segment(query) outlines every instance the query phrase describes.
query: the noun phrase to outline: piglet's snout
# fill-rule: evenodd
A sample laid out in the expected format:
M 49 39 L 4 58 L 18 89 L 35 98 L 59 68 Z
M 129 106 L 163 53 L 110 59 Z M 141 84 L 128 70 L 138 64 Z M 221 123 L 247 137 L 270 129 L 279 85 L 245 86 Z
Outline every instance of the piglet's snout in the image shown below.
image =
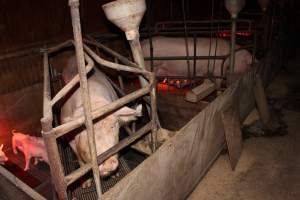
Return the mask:
M 100 176 L 107 176 L 109 175 L 117 169 L 119 164 L 118 159 L 114 157 L 111 157 L 104 162 L 104 163 L 99 166 Z

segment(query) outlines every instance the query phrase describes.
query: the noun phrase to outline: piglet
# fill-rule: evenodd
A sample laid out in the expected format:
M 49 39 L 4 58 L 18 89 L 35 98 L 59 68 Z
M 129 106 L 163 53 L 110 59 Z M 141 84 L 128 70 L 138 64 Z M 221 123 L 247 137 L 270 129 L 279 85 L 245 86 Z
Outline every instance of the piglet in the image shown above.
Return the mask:
M 34 165 L 38 163 L 38 161 L 43 161 L 47 163 L 49 163 L 47 154 L 44 142 L 42 138 L 36 137 L 31 136 L 20 133 L 15 132 L 13 129 L 12 134 L 13 134 L 12 139 L 13 152 L 17 155 L 17 150 L 22 151 L 24 155 L 25 159 L 25 166 L 24 171 L 27 171 L 29 168 L 31 157 L 35 159 Z
M 3 166 L 4 162 L 8 161 L 8 158 L 3 151 L 3 144 L 1 144 L 0 149 L 0 164 L 2 164 Z

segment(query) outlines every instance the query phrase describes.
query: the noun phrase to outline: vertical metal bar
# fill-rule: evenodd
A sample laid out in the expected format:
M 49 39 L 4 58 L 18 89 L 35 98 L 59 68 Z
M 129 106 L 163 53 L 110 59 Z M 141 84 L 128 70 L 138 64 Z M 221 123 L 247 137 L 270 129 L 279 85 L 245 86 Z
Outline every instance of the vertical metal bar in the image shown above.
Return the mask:
M 52 182 L 54 185 L 59 198 L 60 199 L 67 199 L 67 185 L 64 179 L 64 172 L 62 164 L 60 158 L 58 150 L 57 143 L 55 136 L 51 133 L 52 127 L 52 123 L 53 119 L 51 102 L 50 81 L 49 70 L 48 53 L 44 52 L 43 62 L 44 66 L 44 82 L 43 105 L 43 118 L 41 119 L 42 131 L 42 135 L 45 143 L 48 156 L 49 160 L 51 174 Z
M 150 70 L 153 71 L 153 64 L 154 66 L 153 59 L 153 42 L 152 37 L 151 20 L 151 13 L 150 13 L 152 9 L 152 5 L 151 0 L 146 1 L 148 2 L 147 8 L 148 6 L 147 13 L 147 28 L 149 37 L 149 41 L 150 55 Z
M 118 75 L 118 79 L 120 88 L 121 88 L 122 92 L 124 92 L 124 85 L 122 77 L 119 73 Z M 114 61 L 115 63 L 119 63 L 117 58 L 115 56 Z
M 232 20 L 231 33 L 231 38 L 230 55 L 230 72 L 231 74 L 234 73 L 235 56 L 235 44 L 236 36 L 235 38 L 236 30 L 236 18 L 233 17 L 231 20 Z
M 131 40 L 129 40 L 129 42 L 131 49 L 134 60 L 138 65 L 140 68 L 145 69 L 145 66 L 144 59 L 141 47 L 139 40 L 139 34 L 138 32 L 134 33 L 136 34 L 134 38 Z M 144 78 L 141 76 L 139 76 L 139 79 L 142 87 L 145 87 L 148 83 L 148 81 Z
M 85 66 L 84 55 L 82 40 L 81 29 L 79 9 L 79 0 L 69 0 L 69 4 L 71 12 L 72 23 L 74 36 L 76 54 L 78 71 L 80 79 L 80 90 L 83 103 L 85 119 L 85 124 L 88 136 L 89 148 L 91 157 L 92 169 L 97 193 L 99 199 L 102 195 L 101 188 L 101 184 L 100 179 L 99 168 L 97 162 L 97 156 L 94 133 L 94 129 L 92 120 L 90 100 Z
M 188 58 L 189 56 L 189 51 L 188 36 L 187 29 L 186 20 L 185 5 L 185 0 L 182 0 L 182 13 L 183 17 L 184 29 L 185 36 L 184 40 L 185 39 L 186 55 Z M 189 59 L 188 59 L 186 60 L 187 64 L 187 72 L 188 74 L 187 73 L 189 80 L 191 77 L 190 61 Z
M 196 66 L 197 62 L 196 58 L 197 54 L 197 36 L 198 35 L 194 34 L 194 50 L 193 65 L 193 80 L 196 75 Z
M 54 183 L 55 189 L 57 193 L 60 200 L 65 199 L 67 199 L 67 185 L 64 178 L 64 172 L 62 164 L 60 157 L 56 139 L 53 134 L 52 131 L 52 120 L 48 118 L 43 118 L 41 119 L 42 129 L 42 133 L 45 144 L 49 160 L 51 175 L 52 183 Z
M 151 137 L 152 146 L 151 148 L 154 153 L 157 148 L 157 131 L 158 127 L 157 126 L 158 122 L 157 113 L 157 107 L 156 90 L 156 79 L 154 74 L 152 74 L 151 77 L 151 89 L 150 93 L 151 103 L 151 120 L 152 126 Z

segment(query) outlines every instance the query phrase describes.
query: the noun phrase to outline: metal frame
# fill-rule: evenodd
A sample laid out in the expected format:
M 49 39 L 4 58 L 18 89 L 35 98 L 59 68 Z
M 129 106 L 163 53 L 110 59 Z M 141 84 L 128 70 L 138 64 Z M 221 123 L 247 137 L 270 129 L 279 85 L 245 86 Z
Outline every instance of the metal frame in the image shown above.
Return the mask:
M 41 119 L 42 127 L 42 134 L 45 141 L 47 151 L 49 158 L 52 180 L 58 195 L 59 199 L 67 199 L 67 187 L 92 169 L 96 186 L 98 197 L 101 198 L 101 186 L 98 165 L 102 163 L 108 158 L 135 141 L 150 131 L 152 136 L 152 146 L 156 147 L 157 118 L 156 111 L 155 76 L 150 72 L 140 69 L 134 68 L 130 66 L 110 62 L 101 58 L 86 45 L 82 44 L 82 38 L 81 34 L 79 10 L 79 4 L 78 0 L 71 0 L 70 2 L 72 21 L 74 36 L 74 41 L 70 40 L 51 48 L 43 50 L 44 68 L 44 90 L 43 99 L 44 97 L 43 118 Z M 151 121 L 143 127 L 105 152 L 97 157 L 95 149 L 95 143 L 93 127 L 93 120 L 102 117 L 115 111 L 128 103 L 148 94 L 150 95 L 151 107 Z M 94 63 L 90 56 L 99 64 L 115 70 L 135 73 L 141 75 L 148 80 L 147 86 L 140 89 L 117 100 L 103 107 L 91 111 L 87 83 L 87 79 L 86 74 L 94 67 Z M 57 139 L 84 124 L 88 132 L 88 138 L 92 160 L 92 163 L 87 163 L 71 173 L 65 176 L 58 148 Z M 75 46 L 79 75 L 77 75 L 67 84 L 51 99 L 49 65 L 48 55 L 71 45 Z M 80 82 L 81 96 L 83 98 L 84 110 L 85 115 L 74 120 L 56 127 L 52 127 L 53 115 L 52 110 L 53 106 L 69 92 L 78 82 Z M 109 52 L 116 58 L 124 62 L 115 52 Z M 88 64 L 85 66 L 84 58 Z
M 176 36 L 180 35 L 185 37 L 193 37 L 194 47 L 193 55 L 179 56 L 157 57 L 153 57 L 153 47 L 152 40 L 149 38 L 150 46 L 150 57 L 145 57 L 145 60 L 150 60 L 151 64 L 151 70 L 153 67 L 153 60 L 193 60 L 193 70 L 190 69 L 190 64 L 187 64 L 188 71 L 189 76 L 175 77 L 158 77 L 161 78 L 173 78 L 186 79 L 209 78 L 225 78 L 224 71 L 224 63 L 227 58 L 230 58 L 231 52 L 227 55 L 217 56 L 212 52 L 212 56 L 196 56 L 197 36 L 203 34 L 205 35 L 213 33 L 218 33 L 227 29 L 229 34 L 231 32 L 231 28 L 232 20 L 202 20 L 200 21 L 165 21 L 156 23 L 152 29 L 148 27 L 150 30 L 144 31 L 141 35 L 145 36 L 148 34 L 149 37 L 157 35 Z M 216 77 L 209 74 L 209 67 L 207 74 L 202 76 L 197 76 L 196 69 L 196 61 L 199 60 L 223 60 L 221 68 L 221 76 Z M 251 20 L 241 19 L 235 19 L 237 25 L 238 23 L 240 28 L 242 25 L 242 29 L 239 28 L 238 31 L 246 31 L 253 32 L 254 36 L 254 45 L 248 45 L 239 49 L 234 50 L 234 52 L 238 51 L 242 49 L 254 49 L 254 53 L 256 50 L 255 44 L 256 42 L 256 30 L 252 29 L 253 23 Z M 217 24 L 212 31 L 211 28 L 212 28 L 211 24 Z
M 48 55 L 61 49 L 75 43 L 72 41 L 67 41 L 67 42 L 52 48 L 44 50 L 44 103 L 43 118 L 41 119 L 42 125 L 42 133 L 47 149 L 51 171 L 52 178 L 57 192 L 60 199 L 66 198 L 66 187 L 75 181 L 85 174 L 91 169 L 93 164 L 89 163 L 86 164 L 72 173 L 65 176 L 57 145 L 57 138 L 67 134 L 71 131 L 83 125 L 85 121 L 85 117 L 80 117 L 72 121 L 56 127 L 52 127 L 53 115 L 52 110 L 53 106 L 62 98 L 78 83 L 80 79 L 79 75 L 77 75 L 67 84 L 52 98 L 50 92 L 49 66 L 48 61 Z M 85 54 L 85 58 L 88 64 L 85 68 L 85 75 L 93 68 L 94 64 L 90 56 L 95 59 L 96 62 L 109 68 L 124 71 L 131 72 L 144 75 L 150 82 L 147 87 L 142 88 L 115 101 L 102 108 L 96 109 L 90 112 L 92 120 L 99 118 L 113 112 L 132 101 L 145 95 L 150 94 L 151 98 L 151 111 L 156 110 L 155 79 L 154 75 L 149 72 L 124 65 L 113 63 L 102 59 L 87 46 L 83 45 L 88 54 Z M 151 130 L 154 136 L 156 135 L 157 128 L 156 119 L 156 112 L 151 112 L 152 119 L 148 124 L 99 156 L 98 155 L 96 165 L 98 170 L 98 165 L 105 161 L 108 158 L 140 138 Z M 93 135 L 88 135 L 90 140 L 94 139 Z M 152 142 L 156 143 L 155 137 Z

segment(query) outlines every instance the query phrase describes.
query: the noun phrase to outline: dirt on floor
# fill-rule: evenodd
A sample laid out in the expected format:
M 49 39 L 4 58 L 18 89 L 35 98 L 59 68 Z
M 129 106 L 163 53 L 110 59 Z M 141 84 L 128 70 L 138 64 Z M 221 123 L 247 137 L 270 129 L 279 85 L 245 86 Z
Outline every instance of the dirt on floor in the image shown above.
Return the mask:
M 235 171 L 232 171 L 230 165 L 227 154 L 224 154 L 219 157 L 203 179 L 189 196 L 187 200 L 296 200 L 300 199 L 300 158 L 299 154 L 300 150 L 300 90 L 300 59 L 289 62 L 287 66 L 287 71 L 282 71 L 267 89 L 268 97 L 277 100 L 282 106 L 282 111 L 287 128 L 288 134 L 283 136 L 265 137 L 251 137 L 244 141 L 243 151 L 240 159 Z

